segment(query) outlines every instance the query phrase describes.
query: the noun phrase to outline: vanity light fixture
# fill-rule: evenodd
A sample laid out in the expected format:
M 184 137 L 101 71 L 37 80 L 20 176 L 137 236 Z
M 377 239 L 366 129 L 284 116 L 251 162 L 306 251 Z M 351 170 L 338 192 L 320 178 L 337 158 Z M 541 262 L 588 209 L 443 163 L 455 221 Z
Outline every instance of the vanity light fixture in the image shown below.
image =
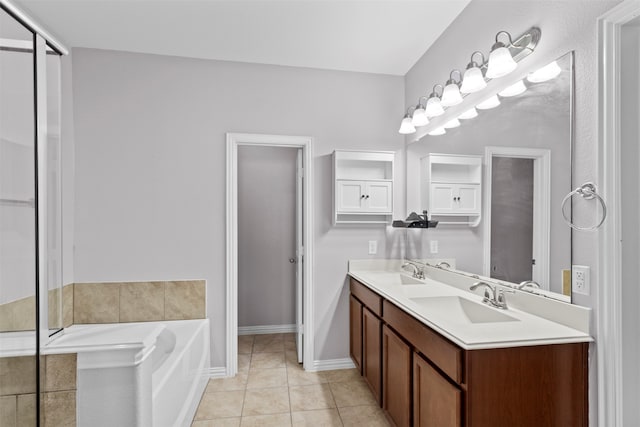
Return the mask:
M 449 107 L 460 104 L 463 100 L 461 95 L 459 86 L 460 82 L 461 72 L 456 69 L 452 70 L 444 88 L 441 101 L 442 106 Z M 458 73 L 458 81 L 455 81 L 453 77 L 454 73 Z
M 412 125 L 415 127 L 424 126 L 428 124 L 429 120 L 424 107 L 421 103 L 422 99 L 428 100 L 424 96 L 419 99 L 419 103 L 415 108 L 412 117 Z
M 485 110 L 494 108 L 500 105 L 500 101 L 497 96 L 498 95 L 493 95 L 482 102 L 476 105 L 476 108 L 481 110 Z
M 475 107 L 473 107 L 460 115 L 459 114 L 458 119 L 460 119 L 465 120 L 474 118 L 478 116 L 478 113 Z
M 558 65 L 555 60 L 547 65 L 531 73 L 527 77 L 527 81 L 534 83 L 538 83 L 550 80 L 558 76 L 562 70 Z
M 479 51 L 475 51 L 471 56 L 471 61 L 467 66 L 466 70 L 463 77 L 462 84 L 460 88 L 460 92 L 466 94 L 476 92 L 485 88 L 487 84 L 482 71 L 481 68 L 485 61 L 484 55 Z M 473 59 L 476 54 L 480 55 L 482 59 L 480 63 L 476 63 Z
M 416 132 L 416 130 L 413 124 L 412 125 L 412 120 L 411 116 L 409 112 L 407 112 L 404 117 L 401 123 L 399 131 L 400 134 L 411 134 Z
M 453 119 L 447 122 L 443 125 L 444 128 L 449 129 L 458 127 L 461 125 L 460 121 L 456 118 Z
M 511 97 L 516 96 L 523 93 L 528 89 L 522 80 L 521 80 L 517 82 L 504 89 L 500 92 L 498 94 L 502 97 Z
M 499 31 L 496 35 L 494 44 L 491 49 L 489 57 L 486 76 L 491 79 L 492 79 L 504 76 L 515 70 L 517 64 L 513 58 L 509 49 L 513 44 L 510 33 L 503 31 Z M 506 34 L 508 38 L 509 44 L 507 45 L 499 41 L 499 36 L 502 34 Z
M 447 132 L 446 131 L 444 127 L 438 127 L 429 132 L 428 134 L 432 136 L 436 136 L 443 135 Z
M 438 95 L 436 90 L 439 86 L 442 91 L 442 85 L 436 84 L 433 88 L 432 92 L 429 97 L 427 101 L 425 110 L 428 117 L 435 117 L 444 114 L 444 110 L 440 100 L 441 95 Z

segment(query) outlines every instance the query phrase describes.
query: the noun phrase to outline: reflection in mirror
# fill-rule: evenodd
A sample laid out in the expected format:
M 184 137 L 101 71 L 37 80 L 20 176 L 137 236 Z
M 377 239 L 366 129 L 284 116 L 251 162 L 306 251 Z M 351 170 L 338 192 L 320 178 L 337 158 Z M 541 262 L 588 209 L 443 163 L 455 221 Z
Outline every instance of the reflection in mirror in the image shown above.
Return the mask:
M 477 227 L 474 220 L 461 224 L 444 221 L 437 228 L 426 231 L 406 230 L 406 257 L 420 259 L 437 257 L 456 259 L 456 270 L 518 285 L 522 282 L 534 280 L 536 284 L 524 284 L 521 289 L 566 301 L 570 301 L 571 230 L 563 222 L 560 208 L 563 197 L 571 190 L 571 176 L 573 55 L 570 51 L 545 70 L 546 76 L 536 75 L 522 81 L 527 88 L 523 93 L 521 84 L 503 92 L 498 108 L 478 111 L 478 117 L 462 121 L 461 126 L 447 130 L 446 135 L 425 137 L 407 147 L 407 207 L 409 211 L 427 210 L 435 214 L 429 198 L 429 183 L 425 182 L 424 161 L 436 153 L 451 156 L 473 156 L 482 158 L 483 173 L 481 187 L 481 218 Z M 445 219 L 432 214 L 434 220 Z M 438 247 L 437 256 L 432 250 Z

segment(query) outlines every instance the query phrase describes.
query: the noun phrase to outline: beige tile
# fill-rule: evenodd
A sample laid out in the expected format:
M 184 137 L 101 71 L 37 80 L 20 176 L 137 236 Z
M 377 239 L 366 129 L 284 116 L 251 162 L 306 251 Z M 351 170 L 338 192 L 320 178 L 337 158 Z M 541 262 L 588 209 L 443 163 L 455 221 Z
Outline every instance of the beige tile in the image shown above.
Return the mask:
M 62 294 L 60 288 L 56 288 L 54 289 L 49 289 L 48 294 L 48 304 L 47 308 L 48 314 L 48 323 L 49 329 L 59 329 L 63 327 L 62 322 Z
M 245 390 L 247 383 L 247 373 L 238 373 L 235 377 L 229 378 L 222 378 L 210 379 L 206 388 L 205 393 L 220 391 Z
M 36 393 L 36 361 L 35 356 L 22 356 L 18 357 L 14 357 L 0 358 L 0 396 L 32 393 Z
M 44 393 L 44 427 L 76 427 L 76 391 L 61 391 L 59 392 L 50 392 Z
M 73 300 L 74 284 L 68 284 L 63 287 L 63 327 L 70 327 L 73 323 Z
M 246 416 L 276 414 L 290 411 L 288 390 L 285 386 L 279 388 L 272 388 L 248 390 L 246 391 L 244 407 L 242 413 L 243 417 Z
M 0 397 L 0 426 L 5 427 L 17 427 L 17 400 L 15 395 L 11 396 L 6 396 Z
M 45 356 L 46 369 L 45 370 L 45 391 L 53 391 L 76 390 L 76 368 L 77 364 L 76 362 L 77 356 L 74 352 L 73 354 L 63 354 L 49 355 Z
M 298 386 L 293 386 L 289 389 L 292 411 L 305 411 L 309 410 L 333 408 L 336 406 L 328 384 L 312 384 L 314 385 Z
M 331 391 L 338 407 L 368 405 L 376 405 L 377 403 L 372 393 L 364 381 L 360 380 L 359 381 L 339 382 L 330 383 Z
M 203 420 L 230 417 L 239 417 L 242 413 L 245 391 L 221 391 L 219 392 L 205 393 L 202 397 L 194 419 L 197 420 Z
M 253 342 L 239 341 L 238 344 L 238 354 L 251 354 L 253 349 Z
M 339 370 L 335 370 L 323 371 L 322 374 L 327 380 L 329 382 L 335 382 L 358 381 L 362 379 L 362 378 L 358 370 L 354 369 L 343 369 Z
M 15 331 L 20 331 L 35 330 L 35 297 L 32 296 L 0 305 L 0 332 Z
M 295 342 L 296 333 L 286 333 L 284 335 L 283 333 L 284 341 L 287 342 Z
M 325 427 L 338 427 L 343 425 L 336 409 L 324 409 L 322 410 L 316 410 L 301 412 L 292 412 L 292 416 L 293 426 Z
M 251 354 L 239 354 L 238 357 L 238 373 L 248 373 L 249 371 L 251 359 Z
M 165 282 L 129 282 L 120 284 L 120 322 L 158 321 L 164 320 L 165 302 Z
M 269 388 L 280 387 L 287 387 L 287 373 L 285 368 L 275 368 L 273 369 L 253 369 L 249 371 L 247 389 Z
M 296 343 L 292 341 L 285 341 L 284 343 L 284 347 L 285 351 L 296 351 Z
M 241 422 L 241 427 L 282 427 L 291 426 L 291 415 L 288 411 L 287 413 L 277 414 L 264 415 L 250 416 L 246 416 L 242 417 Z
M 255 335 L 238 335 L 238 342 L 244 342 L 253 344 L 255 337 Z
M 206 292 L 204 280 L 196 280 L 192 281 L 179 281 L 165 282 L 165 320 L 196 319 L 202 319 L 206 317 Z
M 287 365 L 296 366 L 300 366 L 297 359 L 297 353 L 294 351 L 285 351 L 285 360 Z
M 387 420 L 381 408 L 371 405 L 373 406 L 358 406 L 342 407 L 338 409 L 341 418 L 344 426 L 355 427 L 365 426 L 370 427 L 387 427 L 391 425 Z
M 284 343 L 281 339 L 280 341 L 276 341 L 265 343 L 254 342 L 253 347 L 253 353 L 267 353 L 284 352 Z
M 222 418 L 210 420 L 195 421 L 190 425 L 193 427 L 239 427 L 241 418 L 239 417 L 232 417 L 230 418 Z
M 36 404 L 37 400 L 35 394 L 27 394 L 25 395 L 18 395 L 17 404 L 17 421 L 18 426 L 23 427 L 36 427 L 37 423 L 36 421 L 37 419 Z
M 119 293 L 120 283 L 82 283 L 74 285 L 74 324 L 113 323 L 119 323 Z
M 254 344 L 264 345 L 276 342 L 283 342 L 284 340 L 284 335 L 279 333 L 277 334 L 263 334 L 255 335 L 254 342 Z
M 285 368 L 285 356 L 283 352 L 278 353 L 255 353 L 251 355 L 251 360 L 250 369 L 260 369 L 281 368 Z
M 307 385 L 316 384 L 326 383 L 327 381 L 323 375 L 319 372 L 309 372 L 305 371 L 300 367 L 293 367 L 287 367 L 288 383 L 291 386 Z

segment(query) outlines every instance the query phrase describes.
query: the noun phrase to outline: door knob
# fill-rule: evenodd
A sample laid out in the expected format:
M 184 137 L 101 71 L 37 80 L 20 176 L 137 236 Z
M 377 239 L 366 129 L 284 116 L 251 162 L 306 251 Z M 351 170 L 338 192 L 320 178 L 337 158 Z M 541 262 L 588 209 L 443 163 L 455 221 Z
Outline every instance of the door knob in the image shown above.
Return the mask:
M 295 263 L 296 262 L 295 258 L 290 258 L 289 261 L 291 263 Z

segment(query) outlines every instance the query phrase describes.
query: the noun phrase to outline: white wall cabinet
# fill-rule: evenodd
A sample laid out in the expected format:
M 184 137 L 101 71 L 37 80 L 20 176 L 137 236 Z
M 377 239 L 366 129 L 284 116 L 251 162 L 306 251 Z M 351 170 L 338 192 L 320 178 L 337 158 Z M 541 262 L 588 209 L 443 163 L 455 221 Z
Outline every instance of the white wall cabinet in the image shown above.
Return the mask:
M 422 167 L 422 175 L 424 192 L 423 197 L 423 204 L 434 219 L 439 220 L 441 224 L 457 224 L 475 226 L 479 224 L 482 210 L 481 193 L 482 160 L 480 156 L 433 154 L 423 158 Z
M 393 163 L 395 154 L 391 152 L 369 152 L 336 150 L 333 155 L 334 173 L 334 224 L 345 223 L 388 223 L 393 213 Z

